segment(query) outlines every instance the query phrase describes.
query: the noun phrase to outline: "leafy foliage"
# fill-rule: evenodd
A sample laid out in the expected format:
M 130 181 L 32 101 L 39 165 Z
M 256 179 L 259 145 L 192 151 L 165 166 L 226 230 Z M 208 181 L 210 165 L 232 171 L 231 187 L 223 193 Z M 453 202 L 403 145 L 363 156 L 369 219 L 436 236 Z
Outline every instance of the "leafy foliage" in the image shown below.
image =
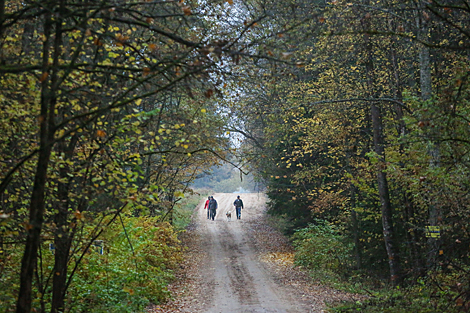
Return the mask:
M 170 297 L 166 287 L 173 278 L 173 272 L 178 266 L 182 259 L 182 248 L 175 232 L 170 224 L 159 222 L 159 217 L 122 217 L 122 223 L 116 223 L 106 229 L 100 240 L 93 242 L 85 252 L 81 246 L 76 246 L 72 249 L 81 249 L 80 254 L 74 256 L 75 261 L 81 256 L 85 257 L 82 262 L 69 262 L 69 271 L 76 271 L 69 288 L 66 306 L 66 311 L 85 312 L 92 310 L 96 312 L 118 312 L 141 311 L 150 303 L 158 303 Z M 2 289 L 14 291 L 18 286 L 18 276 L 13 274 L 19 270 L 21 254 L 21 249 L 8 249 L 8 258 L 2 279 Z M 46 278 L 54 274 L 54 250 L 46 243 L 41 246 L 40 269 L 40 275 Z M 10 292 L 6 292 L 2 295 L 1 310 L 9 313 L 15 302 L 15 295 Z M 38 294 L 37 300 L 33 304 L 37 311 L 43 306 L 50 309 L 50 294 Z M 86 227 L 80 235 L 83 240 L 92 235 L 94 228 Z
M 295 258 L 296 264 L 315 271 L 315 272 L 326 271 L 345 276 L 352 267 L 350 259 L 352 245 L 346 243 L 347 238 L 339 234 L 339 231 L 334 229 L 334 227 L 318 220 L 316 224 L 312 224 L 305 228 L 297 230 L 292 237 L 294 247 L 296 251 Z
M 215 96 L 231 90 L 222 80 L 256 60 L 267 58 L 261 47 L 280 30 L 275 27 L 266 31 L 258 25 L 274 18 L 267 15 L 263 6 L 222 1 L 194 2 L 75 1 L 71 0 L 35 3 L 15 1 L 0 2 L 0 82 L 5 92 L 0 96 L 1 135 L 0 192 L 2 198 L 0 240 L 1 263 L 17 254 L 18 244 L 24 249 L 19 281 L 20 287 L 13 285 L 11 295 L 17 293 L 17 311 L 29 312 L 33 307 L 43 312 L 50 305 L 50 312 L 64 312 L 66 295 L 77 269 L 89 257 L 82 253 L 123 215 L 158 216 L 160 220 L 172 222 L 175 204 L 186 194 L 190 193 L 189 185 L 202 170 L 226 158 L 229 142 L 223 130 L 227 115 L 220 112 Z M 52 241 L 55 247 L 52 276 L 36 275 L 42 247 Z M 19 275 L 16 268 L 5 275 Z
M 176 269 L 178 264 L 181 260 L 182 251 L 177 238 L 170 225 L 166 223 L 159 223 L 157 217 L 128 217 L 123 220 L 126 230 L 125 232 L 118 223 L 109 229 L 103 237 L 104 254 L 100 255 L 95 251 L 90 253 L 90 257 L 79 267 L 78 272 L 70 291 L 74 297 L 71 301 L 74 310 L 86 312 L 92 310 L 98 312 L 110 311 L 117 312 L 141 311 L 150 303 L 158 303 L 169 296 L 166 286 L 173 277 L 172 270 Z
M 290 220 L 290 234 L 319 219 L 337 227 L 353 246 L 351 258 L 354 271 L 350 277 L 368 277 L 374 287 L 389 284 L 417 284 L 420 278 L 430 275 L 435 278 L 426 281 L 426 292 L 435 292 L 450 273 L 467 277 L 468 255 L 467 209 L 468 183 L 468 76 L 469 66 L 467 58 L 470 39 L 464 22 L 468 19 L 467 0 L 459 4 L 449 1 L 416 1 L 416 7 L 405 1 L 363 1 L 359 3 L 332 1 L 314 23 L 303 25 L 304 34 L 311 36 L 308 40 L 291 41 L 297 49 L 295 59 L 304 61 L 304 67 L 294 69 L 274 65 L 259 86 L 243 99 L 246 107 L 248 142 L 243 147 L 254 168 L 266 184 L 270 202 L 270 212 Z M 452 308 L 465 310 L 467 291 L 462 291 L 459 303 L 451 301 Z M 428 225 L 440 230 L 438 239 L 427 237 Z M 438 295 L 437 303 L 443 303 L 456 295 L 450 292 Z M 308 264 L 308 254 L 299 246 L 302 263 Z
M 455 282 L 451 276 L 447 276 L 444 280 L 442 276 L 440 281 L 447 282 L 439 288 L 430 281 L 427 282 L 420 278 L 415 286 L 401 289 L 399 288 L 378 292 L 374 292 L 369 299 L 362 301 L 340 305 L 330 308 L 331 312 L 383 312 L 408 312 L 412 311 L 421 313 L 442 312 L 458 312 L 467 311 L 468 307 L 462 297 L 454 286 Z

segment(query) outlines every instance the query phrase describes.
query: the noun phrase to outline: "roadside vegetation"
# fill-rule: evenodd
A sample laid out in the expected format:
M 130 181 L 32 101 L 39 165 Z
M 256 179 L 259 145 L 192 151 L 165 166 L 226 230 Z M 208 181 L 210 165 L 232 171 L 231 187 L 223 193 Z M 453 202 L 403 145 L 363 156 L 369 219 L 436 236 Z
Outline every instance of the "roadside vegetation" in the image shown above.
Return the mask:
M 266 186 L 270 213 L 284 220 L 286 234 L 291 236 L 297 251 L 297 263 L 311 270 L 314 279 L 362 292 L 371 296 L 367 302 L 349 304 L 349 312 L 468 312 L 470 308 L 469 269 L 469 237 L 470 135 L 469 118 L 470 100 L 470 66 L 468 55 L 470 47 L 469 1 L 329 1 L 326 11 L 318 13 L 304 28 L 302 40 L 291 38 L 297 55 L 302 55 L 303 65 L 295 69 L 273 64 L 272 73 L 260 80 L 259 87 L 246 90 L 239 103 L 244 113 L 246 131 L 254 140 L 244 142 L 243 153 Z M 323 36 L 315 36 L 311 29 L 322 30 Z
M 173 273 L 182 259 L 183 248 L 178 239 L 178 234 L 168 222 L 161 222 L 158 217 L 148 217 L 122 216 L 117 223 L 110 224 L 98 239 L 88 243 L 87 238 L 93 237 L 94 227 L 83 227 L 77 237 L 78 242 L 87 242 L 86 247 L 72 246 L 75 262 L 70 264 L 68 271 L 74 274 L 73 282 L 70 282 L 68 302 L 71 311 L 80 312 L 109 312 L 110 308 L 115 312 L 134 312 L 143 311 L 149 303 L 157 303 L 168 298 L 167 285 L 173 278 Z M 15 294 L 11 292 L 18 288 L 18 277 L 15 273 L 21 263 L 21 249 L 9 248 L 4 252 L 8 257 L 3 267 L 1 305 L 2 311 L 7 312 L 15 303 Z M 53 276 L 55 248 L 51 242 L 46 241 L 40 248 L 38 274 L 39 278 L 47 283 Z M 38 290 L 37 299 L 33 304 L 48 310 L 48 304 L 51 300 L 49 294 L 46 289 L 42 294 Z M 81 262 L 77 262 L 79 258 L 83 258 Z M 89 222 L 84 219 L 83 224 Z
M 461 277 L 457 276 L 450 269 L 431 272 L 425 277 L 420 278 L 415 281 L 411 279 L 400 286 L 394 286 L 386 282 L 383 275 L 362 269 L 358 269 L 353 259 L 353 242 L 346 236 L 342 235 L 342 231 L 333 225 L 326 224 L 320 221 L 316 223 L 296 231 L 291 238 L 295 251 L 295 265 L 309 271 L 311 277 L 314 282 L 348 292 L 362 294 L 366 296 L 365 300 L 349 303 L 329 303 L 329 312 L 388 312 L 392 313 L 399 312 L 420 312 L 424 313 L 439 312 L 459 312 L 467 311 L 463 303 L 454 304 L 465 288 Z

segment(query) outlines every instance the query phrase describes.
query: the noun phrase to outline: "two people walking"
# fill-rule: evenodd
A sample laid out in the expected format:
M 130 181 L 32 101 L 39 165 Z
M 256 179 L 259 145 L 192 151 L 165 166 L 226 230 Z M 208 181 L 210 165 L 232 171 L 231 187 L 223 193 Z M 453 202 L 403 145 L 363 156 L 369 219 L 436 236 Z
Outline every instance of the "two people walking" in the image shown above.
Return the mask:
M 217 201 L 212 197 L 214 196 L 209 196 L 205 203 L 204 209 L 207 209 L 207 219 L 209 219 L 214 220 L 215 218 L 218 205 Z M 240 198 L 240 196 L 237 196 L 237 198 L 234 202 L 233 205 L 235 206 L 236 214 L 237 219 L 241 219 L 241 211 L 244 207 L 243 202 Z
M 211 219 L 214 220 L 216 215 L 216 211 L 218 207 L 217 201 L 212 197 L 214 196 L 209 196 L 205 203 L 204 209 L 207 209 L 207 219 Z

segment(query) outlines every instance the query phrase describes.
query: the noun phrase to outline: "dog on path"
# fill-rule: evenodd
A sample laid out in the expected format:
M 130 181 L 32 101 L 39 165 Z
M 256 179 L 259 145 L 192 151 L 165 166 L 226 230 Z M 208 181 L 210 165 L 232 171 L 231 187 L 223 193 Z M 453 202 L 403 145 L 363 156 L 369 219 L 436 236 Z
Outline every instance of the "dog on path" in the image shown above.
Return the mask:
M 231 221 L 231 211 L 227 211 L 226 213 L 227 221 Z

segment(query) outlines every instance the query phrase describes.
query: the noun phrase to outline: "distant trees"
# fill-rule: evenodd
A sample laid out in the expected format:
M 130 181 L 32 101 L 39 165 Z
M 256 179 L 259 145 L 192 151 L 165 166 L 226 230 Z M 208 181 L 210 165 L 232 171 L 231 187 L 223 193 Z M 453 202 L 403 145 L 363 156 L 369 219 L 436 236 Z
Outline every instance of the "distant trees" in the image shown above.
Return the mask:
M 239 191 L 248 192 L 259 192 L 264 190 L 264 186 L 257 181 L 256 182 L 252 173 L 245 173 L 233 165 L 228 163 L 221 164 L 223 165 L 211 167 L 211 172 L 206 173 L 197 178 L 191 186 L 196 189 L 202 189 L 211 190 L 214 192 L 235 192 Z

